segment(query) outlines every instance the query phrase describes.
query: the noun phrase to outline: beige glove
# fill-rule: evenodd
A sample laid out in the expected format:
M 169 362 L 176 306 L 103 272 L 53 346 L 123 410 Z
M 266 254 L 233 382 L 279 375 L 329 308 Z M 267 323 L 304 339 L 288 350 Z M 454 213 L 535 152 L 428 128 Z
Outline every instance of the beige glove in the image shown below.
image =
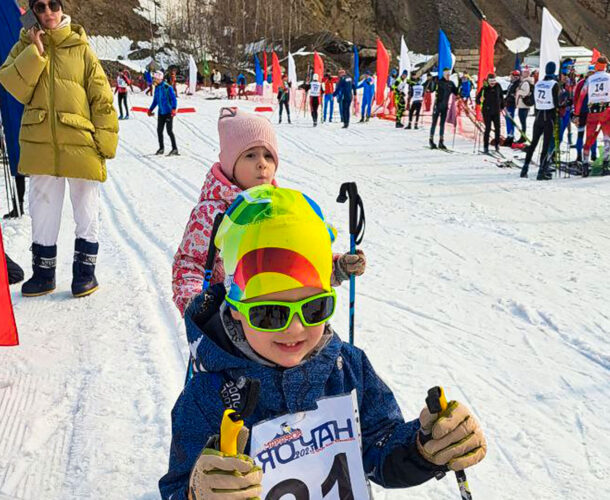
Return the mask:
M 238 439 L 238 456 L 229 456 L 217 450 L 208 448 L 204 449 L 195 464 L 191 473 L 189 484 L 189 500 L 258 500 L 262 490 L 261 484 L 263 475 L 261 467 L 255 466 L 253 459 L 243 453 L 249 432 L 246 427 L 242 427 Z
M 455 401 L 451 401 L 448 405 L 446 410 L 439 414 L 431 414 L 426 407 L 422 411 L 419 418 L 423 435 L 431 434 L 431 439 L 423 444 L 418 434 L 417 445 L 420 454 L 428 461 L 439 466 L 444 465 L 450 469 L 456 471 L 465 469 L 479 463 L 486 455 L 487 445 L 483 432 L 478 422 L 467 407 Z
M 347 253 L 339 256 L 335 265 L 335 279 L 340 285 L 340 283 L 349 279 L 351 275 L 360 276 L 365 273 L 366 265 L 366 256 L 362 250 L 357 250 L 355 255 Z

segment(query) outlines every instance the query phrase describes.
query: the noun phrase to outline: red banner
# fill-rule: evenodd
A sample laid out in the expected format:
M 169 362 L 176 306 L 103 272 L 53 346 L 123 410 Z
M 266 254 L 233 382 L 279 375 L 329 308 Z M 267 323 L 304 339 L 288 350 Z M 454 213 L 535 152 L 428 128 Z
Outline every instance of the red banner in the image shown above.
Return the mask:
M 489 73 L 493 73 L 495 70 L 494 60 L 495 50 L 495 45 L 498 38 L 498 34 L 492 26 L 486 21 L 482 19 L 481 30 L 481 34 L 480 55 L 477 88 L 477 95 L 481 91 L 483 84 Z M 479 107 L 477 105 L 477 120 L 482 122 L 482 115 Z
M 377 106 L 384 106 L 385 92 L 387 85 L 387 81 L 389 70 L 389 55 L 385 47 L 380 39 L 377 39 L 377 78 L 376 101 Z
M 318 53 L 314 51 L 314 74 L 318 74 L 320 83 L 323 79 L 324 73 L 324 63 L 322 59 Z
M 282 81 L 281 66 L 280 68 L 279 60 L 274 50 L 272 56 L 272 77 L 273 93 L 275 94 L 277 93 Z
M 264 75 L 264 81 L 267 82 L 268 74 L 268 66 L 267 53 L 266 50 L 263 54 L 263 61 L 264 69 L 263 67 Z
M 4 249 L 3 245 L 1 227 L 0 228 L 0 316 L 2 320 L 0 323 L 0 346 L 15 346 L 19 344 L 16 324 L 10 294 L 7 267 Z
M 601 55 L 598 49 L 594 48 L 592 57 L 591 64 L 596 64 L 598 59 Z

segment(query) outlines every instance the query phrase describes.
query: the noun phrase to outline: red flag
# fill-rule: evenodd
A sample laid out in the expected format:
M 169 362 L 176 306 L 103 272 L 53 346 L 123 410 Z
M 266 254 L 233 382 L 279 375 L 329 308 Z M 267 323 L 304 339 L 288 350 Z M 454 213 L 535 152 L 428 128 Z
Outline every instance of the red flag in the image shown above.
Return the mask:
M 272 53 L 272 77 L 273 93 L 277 93 L 282 81 L 281 66 L 280 68 L 279 60 L 274 50 Z
M 378 37 L 377 42 L 377 78 L 376 101 L 377 106 L 383 106 L 385 97 L 385 92 L 389 70 L 389 55 L 381 40 Z
M 7 267 L 2 239 L 1 226 L 0 229 L 0 316 L 2 320 L 0 323 L 0 346 L 15 346 L 19 344 L 17 331 L 11 299 L 9 287 Z
M 319 81 L 322 81 L 324 74 L 324 63 L 321 57 L 320 56 L 317 52 L 314 52 L 314 73 L 318 75 L 319 77 Z
M 599 51 L 595 48 L 594 47 L 592 57 L 591 64 L 596 64 L 598 59 L 601 55 Z
M 498 34 L 492 26 L 487 21 L 483 20 L 481 26 L 481 36 L 480 55 L 478 76 L 477 89 L 477 95 L 482 89 L 484 81 L 486 80 L 489 73 L 493 73 L 495 69 L 494 63 L 495 45 L 498 38 Z M 482 115 L 479 107 L 477 105 L 477 120 L 482 122 Z
M 451 95 L 450 100 L 449 108 L 446 120 L 446 122 L 454 126 L 454 128 L 457 124 L 457 102 L 455 98 L 455 96 Z
M 263 58 L 264 70 L 263 68 L 264 74 L 264 82 L 267 82 L 268 74 L 268 68 L 267 53 L 266 50 L 263 54 Z

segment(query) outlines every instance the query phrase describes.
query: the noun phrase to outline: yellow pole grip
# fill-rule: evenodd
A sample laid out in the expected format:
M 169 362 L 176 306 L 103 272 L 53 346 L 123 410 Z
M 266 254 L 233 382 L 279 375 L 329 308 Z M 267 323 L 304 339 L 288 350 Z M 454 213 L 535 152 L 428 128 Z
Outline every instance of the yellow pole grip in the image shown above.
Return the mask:
M 220 441 L 220 451 L 228 455 L 237 455 L 237 440 L 239 432 L 244 424 L 243 420 L 234 421 L 230 416 L 236 413 L 233 409 L 228 409 L 224 412 L 221 424 Z
M 439 387 L 440 391 L 439 399 L 439 403 L 441 408 L 441 412 L 445 411 L 446 410 L 448 405 L 443 387 Z

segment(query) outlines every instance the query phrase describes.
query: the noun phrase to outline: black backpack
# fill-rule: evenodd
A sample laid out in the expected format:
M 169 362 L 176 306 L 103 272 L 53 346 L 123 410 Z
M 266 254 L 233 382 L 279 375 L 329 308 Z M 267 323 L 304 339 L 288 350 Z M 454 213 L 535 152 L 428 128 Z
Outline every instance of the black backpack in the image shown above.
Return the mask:
M 523 101 L 525 105 L 530 107 L 535 105 L 534 89 L 535 87 L 533 84 L 528 82 L 529 84 L 530 89 L 528 94 L 523 98 Z

